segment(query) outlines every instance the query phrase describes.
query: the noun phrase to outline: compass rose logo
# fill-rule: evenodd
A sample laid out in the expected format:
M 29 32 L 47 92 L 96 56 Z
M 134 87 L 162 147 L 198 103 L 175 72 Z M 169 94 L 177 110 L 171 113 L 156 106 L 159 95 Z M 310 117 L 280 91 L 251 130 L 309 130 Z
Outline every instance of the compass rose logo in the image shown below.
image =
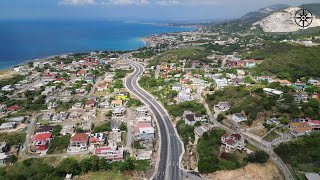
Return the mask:
M 297 25 L 301 27 L 305 28 L 311 25 L 312 22 L 314 17 L 313 17 L 312 13 L 308 10 L 303 8 L 303 9 L 298 10 L 295 14 L 294 18 Z

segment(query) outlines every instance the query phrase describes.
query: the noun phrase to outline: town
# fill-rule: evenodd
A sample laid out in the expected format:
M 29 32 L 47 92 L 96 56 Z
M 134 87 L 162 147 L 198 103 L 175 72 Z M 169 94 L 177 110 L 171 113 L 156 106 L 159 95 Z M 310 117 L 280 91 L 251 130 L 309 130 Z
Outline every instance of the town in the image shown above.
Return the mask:
M 160 156 L 161 135 L 158 124 L 160 120 L 148 104 L 137 96 L 137 89 L 130 89 L 126 84 L 127 80 L 136 70 L 132 63 L 144 69 L 139 79 L 139 86 L 152 95 L 165 109 L 169 115 L 172 124 L 179 136 L 182 143 L 183 153 L 180 164 L 186 173 L 195 171 L 207 178 L 206 174 L 221 170 L 230 170 L 240 168 L 251 163 L 270 163 L 276 167 L 273 171 L 275 179 L 291 178 L 294 170 L 288 168 L 289 163 L 282 158 L 283 144 L 314 133 L 320 130 L 319 110 L 320 104 L 320 88 L 319 71 L 307 73 L 310 69 L 303 64 L 296 64 L 306 70 L 299 72 L 302 76 L 297 76 L 295 69 L 283 73 L 280 62 L 274 65 L 279 71 L 270 71 L 270 60 L 266 59 L 263 50 L 280 55 L 283 47 L 317 48 L 320 36 L 299 38 L 288 35 L 247 35 L 239 33 L 228 34 L 224 32 L 202 29 L 197 31 L 154 35 L 145 38 L 147 46 L 131 52 L 101 51 L 79 54 L 70 54 L 29 62 L 15 67 L 2 74 L 0 85 L 1 89 L 0 108 L 1 117 L 0 134 L 0 165 L 8 165 L 30 158 L 38 158 L 70 156 L 96 156 L 108 162 L 125 162 L 132 157 L 137 161 L 146 163 L 135 168 L 144 171 L 143 177 L 151 178 Z M 68 177 L 76 174 L 71 171 L 64 174 Z M 296 167 L 295 171 L 304 171 Z M 213 167 L 213 162 L 219 165 Z

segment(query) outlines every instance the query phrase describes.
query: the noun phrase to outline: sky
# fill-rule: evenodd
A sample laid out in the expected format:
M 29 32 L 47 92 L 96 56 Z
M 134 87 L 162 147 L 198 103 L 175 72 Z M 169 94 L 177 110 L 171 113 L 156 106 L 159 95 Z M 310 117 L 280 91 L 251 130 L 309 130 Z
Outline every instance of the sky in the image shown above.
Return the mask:
M 84 19 L 104 19 L 141 20 L 194 20 L 217 19 L 222 19 L 237 18 L 247 13 L 270 5 L 279 4 L 300 5 L 306 3 L 312 3 L 319 2 L 320 0 L 0 0 L 0 19 Z

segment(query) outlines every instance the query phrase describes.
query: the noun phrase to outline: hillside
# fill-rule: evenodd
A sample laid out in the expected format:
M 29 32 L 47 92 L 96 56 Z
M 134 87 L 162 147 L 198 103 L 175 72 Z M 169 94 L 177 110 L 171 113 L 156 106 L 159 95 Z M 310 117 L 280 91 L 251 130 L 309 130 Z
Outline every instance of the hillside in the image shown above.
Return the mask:
M 253 23 L 262 19 L 266 17 L 276 11 L 278 11 L 282 9 L 288 8 L 289 6 L 285 4 L 278 4 L 276 5 L 268 6 L 264 8 L 262 8 L 257 11 L 250 12 L 241 17 L 240 20 L 249 22 Z
M 295 22 L 293 17 L 295 16 L 296 11 L 297 11 L 302 8 L 300 7 L 290 7 L 283 10 L 275 12 L 264 18 L 252 24 L 253 25 L 253 29 L 258 27 L 262 28 L 264 32 L 294 32 L 303 29 L 302 27 L 297 26 Z M 309 28 L 316 27 L 320 26 L 320 19 L 315 18 L 310 26 L 306 27 Z M 314 17 L 315 15 L 319 13 L 315 13 L 314 12 Z M 314 11 L 316 12 L 320 11 L 318 10 L 319 11 Z
M 259 64 L 257 68 L 257 73 L 262 74 L 273 74 L 278 75 L 278 77 L 288 78 L 289 79 L 294 80 L 298 79 L 302 77 L 320 77 L 320 47 L 307 47 L 300 45 L 291 44 L 285 43 L 278 43 L 276 44 L 270 44 L 262 49 L 253 51 L 252 53 L 243 55 L 246 58 L 252 58 L 260 60 L 264 60 L 263 63 Z

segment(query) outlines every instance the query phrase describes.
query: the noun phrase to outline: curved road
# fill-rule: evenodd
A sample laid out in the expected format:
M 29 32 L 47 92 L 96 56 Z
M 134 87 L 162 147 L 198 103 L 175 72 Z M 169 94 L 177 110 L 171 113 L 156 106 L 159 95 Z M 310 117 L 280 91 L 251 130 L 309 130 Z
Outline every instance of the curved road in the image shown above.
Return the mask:
M 134 68 L 134 72 L 127 77 L 125 81 L 125 87 L 129 90 L 143 101 L 151 110 L 156 118 L 158 125 L 160 133 L 160 155 L 158 165 L 154 174 L 154 178 L 158 180 L 179 180 L 179 175 L 180 171 L 179 166 L 179 159 L 182 152 L 181 144 L 176 134 L 168 115 L 161 105 L 154 99 L 154 97 L 149 94 L 141 88 L 140 88 L 138 84 L 138 80 L 140 76 L 143 72 L 143 68 L 140 64 L 128 60 L 128 56 L 124 56 L 125 59 L 127 59 L 128 63 Z

